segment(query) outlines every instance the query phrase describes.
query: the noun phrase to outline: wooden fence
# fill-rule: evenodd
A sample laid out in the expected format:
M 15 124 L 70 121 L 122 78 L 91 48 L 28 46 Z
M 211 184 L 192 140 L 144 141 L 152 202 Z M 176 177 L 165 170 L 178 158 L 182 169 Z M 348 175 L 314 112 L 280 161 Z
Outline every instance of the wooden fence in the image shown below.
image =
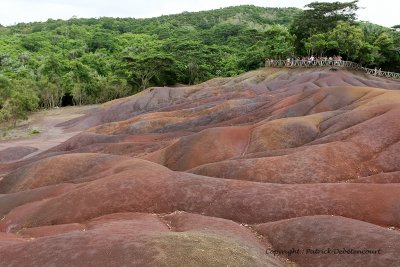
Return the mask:
M 350 61 L 336 60 L 320 60 L 318 59 L 313 61 L 309 60 L 266 60 L 265 65 L 267 67 L 278 67 L 301 68 L 323 67 L 340 68 L 345 68 L 350 69 L 359 70 L 371 75 L 375 76 L 388 78 L 393 79 L 400 79 L 400 73 L 382 71 L 379 69 L 371 69 L 363 67 L 359 64 Z

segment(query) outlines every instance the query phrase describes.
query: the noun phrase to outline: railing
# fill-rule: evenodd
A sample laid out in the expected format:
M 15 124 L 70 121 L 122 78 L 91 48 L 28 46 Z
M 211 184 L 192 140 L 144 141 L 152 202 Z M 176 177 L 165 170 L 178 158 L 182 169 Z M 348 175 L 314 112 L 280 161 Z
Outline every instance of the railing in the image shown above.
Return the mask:
M 266 60 L 265 65 L 267 67 L 278 67 L 301 68 L 324 67 L 329 67 L 334 68 L 338 67 L 342 68 L 346 68 L 350 69 L 359 70 L 371 75 L 380 77 L 384 77 L 392 79 L 400 79 L 400 73 L 382 71 L 379 69 L 371 69 L 363 67 L 359 64 L 350 61 L 336 60 L 321 60 L 318 59 L 314 60 Z

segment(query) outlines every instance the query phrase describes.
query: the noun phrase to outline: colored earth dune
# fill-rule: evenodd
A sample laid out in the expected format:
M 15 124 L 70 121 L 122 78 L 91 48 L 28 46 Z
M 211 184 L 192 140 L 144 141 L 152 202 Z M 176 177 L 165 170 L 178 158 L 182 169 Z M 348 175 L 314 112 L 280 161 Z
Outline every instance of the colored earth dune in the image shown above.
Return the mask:
M 323 69 L 262 69 L 231 78 L 218 78 L 196 86 L 150 88 L 134 96 L 113 101 L 88 114 L 59 124 L 60 134 L 78 132 L 73 137 L 55 146 L 41 150 L 36 147 L 16 146 L 3 149 L 0 155 L 0 266 L 316 266 L 400 266 L 400 82 L 371 77 L 358 72 Z

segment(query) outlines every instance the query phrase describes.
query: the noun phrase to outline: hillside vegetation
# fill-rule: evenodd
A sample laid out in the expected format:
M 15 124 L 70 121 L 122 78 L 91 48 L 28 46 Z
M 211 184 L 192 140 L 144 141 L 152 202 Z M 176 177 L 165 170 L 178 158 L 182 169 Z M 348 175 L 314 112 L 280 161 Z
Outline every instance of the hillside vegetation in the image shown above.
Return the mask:
M 0 27 L 0 120 L 15 124 L 18 120 L 26 117 L 26 113 L 37 108 L 51 108 L 62 105 L 100 103 L 132 94 L 150 86 L 165 86 L 179 84 L 194 84 L 219 76 L 233 76 L 262 66 L 265 58 L 285 58 L 289 56 L 310 54 L 327 55 L 339 54 L 368 66 L 381 67 L 387 70 L 398 70 L 400 64 L 398 45 L 400 39 L 399 32 L 369 23 L 355 23 L 353 13 L 356 8 L 354 2 L 341 6 L 312 6 L 311 11 L 320 14 L 345 14 L 331 17 L 329 23 L 325 23 L 326 16 L 311 16 L 305 11 L 294 8 L 265 8 L 253 6 L 242 6 L 192 13 L 186 12 L 179 14 L 147 19 L 121 18 L 101 18 L 84 19 L 72 18 L 66 21 L 50 19 L 46 22 L 22 23 L 7 27 Z M 322 29 L 316 25 L 326 25 Z

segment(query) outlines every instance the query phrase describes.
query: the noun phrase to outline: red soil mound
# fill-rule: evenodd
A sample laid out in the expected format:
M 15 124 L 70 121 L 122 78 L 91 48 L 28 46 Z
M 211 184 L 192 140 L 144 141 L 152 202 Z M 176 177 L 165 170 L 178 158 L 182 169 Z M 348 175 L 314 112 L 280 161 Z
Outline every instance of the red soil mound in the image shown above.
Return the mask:
M 400 83 L 366 76 L 360 73 L 347 71 L 274 69 L 264 69 L 232 78 L 216 79 L 192 87 L 152 88 L 137 95 L 105 104 L 97 111 L 61 124 L 65 131 L 85 130 L 61 144 L 31 157 L 29 149 L 18 147 L 0 153 L 0 266 L 47 266 L 51 265 L 96 266 L 222 266 L 396 266 L 398 261 L 400 216 Z M 381 250 L 381 254 L 355 255 L 316 252 L 328 249 Z M 305 253 L 283 253 L 291 248 Z
M 79 225 L 55 226 L 40 229 L 34 228 L 22 233 L 36 234 L 46 230 L 46 235 L 51 233 L 55 235 L 43 237 L 26 242 L 13 243 L 1 249 L 0 253 L 3 263 L 14 265 L 23 265 L 27 263 L 34 266 L 52 265 L 57 266 L 120 266 L 128 264 L 134 266 L 221 266 L 228 263 L 234 266 L 286 266 L 277 259 L 270 255 L 266 255 L 264 246 L 258 242 L 251 234 L 238 225 L 231 222 L 221 222 L 211 219 L 201 222 L 197 221 L 197 226 L 189 226 L 182 218 L 171 215 L 167 218 L 182 226 L 178 231 L 169 228 L 162 218 L 155 215 L 131 213 L 125 213 L 97 218 Z M 193 219 L 190 215 L 186 215 L 184 219 Z M 221 229 L 223 223 L 230 227 Z M 197 220 L 202 216 L 195 216 Z M 201 227 L 207 225 L 208 229 Z
M 8 213 L 0 224 L 0 228 L 9 231 L 16 231 L 25 227 L 65 224 L 84 221 L 96 217 L 115 212 L 127 212 L 168 213 L 178 210 L 191 212 L 248 223 L 256 223 L 267 222 L 294 217 L 310 215 L 327 214 L 339 215 L 384 225 L 395 226 L 400 226 L 400 214 L 397 210 L 400 206 L 400 185 L 334 184 L 286 185 L 268 184 L 203 177 L 182 173 L 173 172 L 156 164 L 140 160 L 131 160 L 125 168 L 118 166 L 119 172 L 111 170 L 109 175 L 80 185 L 64 194 L 47 199 L 43 201 L 26 204 L 14 209 Z
M 299 253 L 294 253 L 290 255 L 286 254 L 291 260 L 303 266 L 397 266 L 400 261 L 400 255 L 398 252 L 400 248 L 400 232 L 360 221 L 334 216 L 313 216 L 309 217 L 303 217 L 259 225 L 252 227 L 256 232 L 266 237 L 271 243 L 275 250 L 284 250 L 288 248 L 295 248 L 299 249 Z

